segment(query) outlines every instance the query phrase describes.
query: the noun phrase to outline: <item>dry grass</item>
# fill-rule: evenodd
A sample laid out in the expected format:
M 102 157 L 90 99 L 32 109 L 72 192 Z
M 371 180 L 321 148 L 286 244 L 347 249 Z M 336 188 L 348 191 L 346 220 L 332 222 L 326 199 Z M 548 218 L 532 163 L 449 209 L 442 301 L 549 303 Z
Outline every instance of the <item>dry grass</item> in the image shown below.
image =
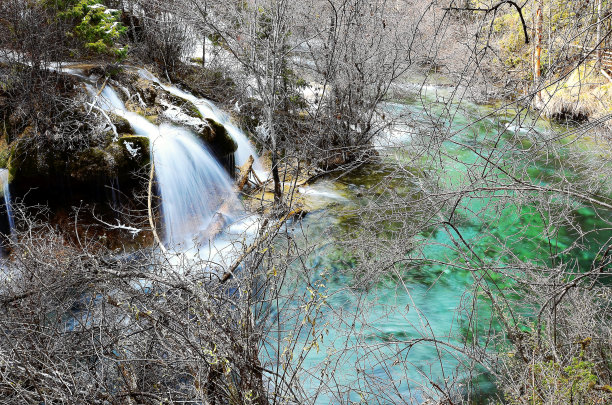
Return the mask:
M 547 87 L 542 92 L 542 109 L 545 115 L 552 118 L 574 121 L 599 120 L 612 113 L 612 84 L 592 62 L 579 67 L 563 81 Z M 606 123 L 607 127 L 612 124 Z

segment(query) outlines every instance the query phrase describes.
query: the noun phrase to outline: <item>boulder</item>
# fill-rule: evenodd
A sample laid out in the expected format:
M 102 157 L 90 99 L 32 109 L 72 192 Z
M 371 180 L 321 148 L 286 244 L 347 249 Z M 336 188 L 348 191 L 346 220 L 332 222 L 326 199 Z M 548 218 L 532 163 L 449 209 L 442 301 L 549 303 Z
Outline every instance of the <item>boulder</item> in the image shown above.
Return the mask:
M 94 146 L 76 153 L 62 152 L 49 147 L 35 147 L 24 140 L 15 142 L 9 153 L 6 166 L 8 166 L 11 180 L 23 186 L 46 183 L 40 179 L 47 178 L 68 178 L 77 183 L 86 184 L 90 183 L 94 184 L 104 178 L 119 178 L 129 179 L 133 172 L 146 167 L 150 162 L 149 149 L 149 141 L 146 137 L 130 135 L 123 135 L 117 140 L 105 146 Z M 0 164 L 2 159 L 2 152 L 0 148 Z
M 77 181 L 85 183 L 95 181 L 100 178 L 109 177 L 113 176 L 116 166 L 115 156 L 107 150 L 96 147 L 92 147 L 81 152 L 68 162 L 67 169 L 69 176 Z M 57 175 L 62 173 L 53 173 Z
M 138 78 L 133 84 L 134 88 L 138 91 L 142 98 L 144 102 L 148 105 L 154 104 L 158 94 L 159 86 L 153 82 L 142 78 Z
M 196 106 L 192 103 L 183 101 L 179 102 L 175 101 L 171 103 L 161 98 L 160 103 L 165 109 L 157 117 L 157 124 L 167 122 L 188 128 L 198 136 L 219 158 L 235 152 L 237 149 L 237 144 L 229 134 L 223 125 L 210 118 L 202 119 Z
M 162 104 L 165 109 L 157 117 L 157 123 L 159 124 L 167 122 L 180 126 L 189 128 L 192 131 L 196 133 L 201 133 L 202 131 L 206 131 L 209 126 L 208 123 L 203 120 L 199 117 L 196 117 L 187 113 L 186 110 L 179 105 L 171 104 L 162 99 Z
M 134 171 L 139 170 L 147 166 L 150 162 L 150 148 L 149 139 L 143 136 L 129 135 L 124 135 L 119 138 L 118 141 L 113 143 L 106 148 L 113 151 L 116 160 L 117 166 L 116 172 L 119 177 L 129 175 Z
M 118 115 L 112 113 L 108 113 L 108 115 L 111 121 L 115 126 L 118 133 L 121 134 L 128 134 L 132 132 L 132 129 L 130 123 L 124 118 Z
M 223 125 L 209 118 L 204 120 L 207 124 L 206 128 L 196 134 L 211 148 L 211 149 L 217 156 L 222 157 L 230 154 L 236 152 L 238 145 L 229 134 Z

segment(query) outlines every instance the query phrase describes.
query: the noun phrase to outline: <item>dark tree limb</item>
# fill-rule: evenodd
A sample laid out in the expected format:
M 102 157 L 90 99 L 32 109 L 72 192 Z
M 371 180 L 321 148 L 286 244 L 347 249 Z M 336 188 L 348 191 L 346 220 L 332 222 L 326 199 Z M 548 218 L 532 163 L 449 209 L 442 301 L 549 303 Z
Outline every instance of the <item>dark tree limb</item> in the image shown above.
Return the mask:
M 489 8 L 455 7 L 449 7 L 442 9 L 448 11 L 471 11 L 484 12 L 487 14 L 495 11 L 500 7 L 505 4 L 509 4 L 512 6 L 514 6 L 519 14 L 524 33 L 525 39 L 525 43 L 529 45 L 529 39 L 527 30 L 527 26 L 522 12 L 522 7 L 513 1 L 509 0 L 504 0 Z

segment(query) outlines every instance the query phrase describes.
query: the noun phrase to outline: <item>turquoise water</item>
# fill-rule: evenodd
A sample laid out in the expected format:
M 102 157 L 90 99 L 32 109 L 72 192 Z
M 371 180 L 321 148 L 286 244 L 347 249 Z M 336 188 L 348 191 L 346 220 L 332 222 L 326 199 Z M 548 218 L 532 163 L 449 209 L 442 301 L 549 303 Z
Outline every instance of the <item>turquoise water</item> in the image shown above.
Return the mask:
M 545 269 L 563 264 L 573 271 L 588 269 L 599 251 L 612 237 L 611 213 L 565 195 L 516 189 L 517 183 L 559 187 L 566 181 L 577 181 L 592 174 L 586 163 L 576 164 L 571 147 L 551 148 L 561 142 L 549 140 L 563 129 L 524 114 L 517 117 L 510 112 L 468 103 L 442 105 L 427 97 L 407 104 L 390 104 L 387 111 L 409 120 L 408 130 L 396 136 L 392 153 L 383 153 L 380 164 L 372 164 L 335 180 L 329 191 L 340 198 L 331 199 L 327 208 L 309 214 L 301 223 L 292 225 L 296 245 L 305 247 L 304 260 L 297 259 L 290 267 L 283 289 L 291 299 L 275 312 L 272 329 L 279 330 L 267 346 L 264 360 L 272 364 L 285 363 L 285 371 L 301 366 L 309 372 L 299 374 L 294 382 L 313 403 L 361 402 L 366 403 L 422 403 L 427 397 L 439 398 L 443 390 L 470 396 L 473 403 L 484 403 L 496 390 L 486 371 L 461 352 L 467 341 L 480 344 L 482 352 L 496 351 L 485 336 L 501 329 L 492 315 L 491 301 L 475 284 L 484 283 L 496 294 L 505 294 L 517 306 L 506 308 L 515 322 L 530 318 L 529 312 L 519 306 L 521 296 L 509 290 L 524 265 Z M 509 127 L 518 120 L 531 125 L 531 130 Z

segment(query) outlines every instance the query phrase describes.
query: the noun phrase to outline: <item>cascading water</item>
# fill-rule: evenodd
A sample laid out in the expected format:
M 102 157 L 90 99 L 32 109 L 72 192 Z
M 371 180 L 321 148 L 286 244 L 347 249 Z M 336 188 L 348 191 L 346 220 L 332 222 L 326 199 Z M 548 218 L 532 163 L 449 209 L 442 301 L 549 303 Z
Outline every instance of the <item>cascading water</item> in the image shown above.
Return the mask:
M 187 243 L 196 235 L 206 236 L 207 230 L 216 214 L 230 217 L 240 210 L 240 204 L 234 192 L 230 178 L 212 156 L 204 144 L 189 131 L 167 124 L 157 126 L 138 114 L 126 110 L 125 106 L 111 86 L 107 85 L 98 96 L 97 102 L 101 108 L 127 119 L 136 134 L 148 137 L 150 141 L 150 151 L 154 161 L 156 178 L 162 202 L 163 227 L 165 232 L 165 242 L 172 246 Z M 99 93 L 92 86 L 87 85 L 88 91 L 95 96 Z
M 151 137 L 151 148 L 154 158 L 156 177 L 161 195 L 166 241 L 171 244 L 186 242 L 199 232 L 205 232 L 216 214 L 231 216 L 239 206 L 230 178 L 212 156 L 204 145 L 187 130 L 162 123 L 157 134 Z
M 233 124 L 228 114 L 222 111 L 209 100 L 197 97 L 174 86 L 166 85 L 148 71 L 143 69 L 138 69 L 141 77 L 154 82 L 161 86 L 165 90 L 178 97 L 184 99 L 193 103 L 204 118 L 212 119 L 224 126 L 227 131 L 237 144 L 238 148 L 236 152 L 236 165 L 242 166 L 248 159 L 252 155 L 254 159 L 253 168 L 259 176 L 267 177 L 265 172 L 252 145 L 242 130 Z
M 11 205 L 11 199 L 9 185 L 9 174 L 7 169 L 0 169 L 0 182 L 2 185 L 4 203 L 6 211 L 10 234 L 12 234 L 15 227 L 13 211 Z

